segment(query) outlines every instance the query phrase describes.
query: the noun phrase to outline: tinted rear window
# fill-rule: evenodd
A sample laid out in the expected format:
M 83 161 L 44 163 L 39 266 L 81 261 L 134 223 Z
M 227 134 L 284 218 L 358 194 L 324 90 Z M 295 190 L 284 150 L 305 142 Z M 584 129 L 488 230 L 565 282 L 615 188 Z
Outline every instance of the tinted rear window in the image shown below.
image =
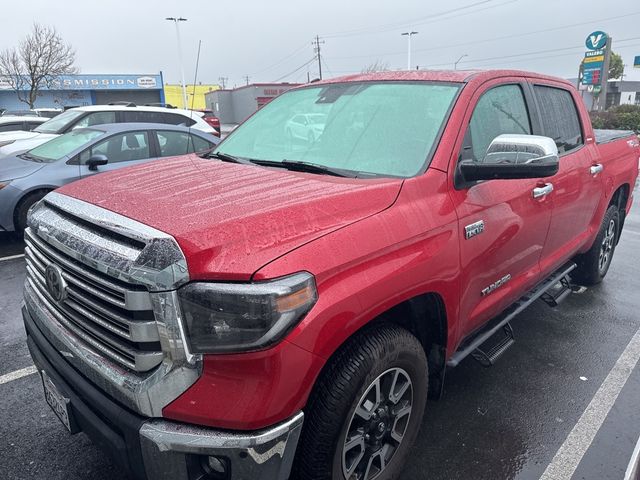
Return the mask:
M 537 96 L 544 135 L 553 138 L 557 145 L 560 154 L 567 152 L 576 148 L 583 143 L 581 128 L 578 113 L 572 96 L 569 91 L 558 88 L 543 86 L 535 86 L 534 88 Z

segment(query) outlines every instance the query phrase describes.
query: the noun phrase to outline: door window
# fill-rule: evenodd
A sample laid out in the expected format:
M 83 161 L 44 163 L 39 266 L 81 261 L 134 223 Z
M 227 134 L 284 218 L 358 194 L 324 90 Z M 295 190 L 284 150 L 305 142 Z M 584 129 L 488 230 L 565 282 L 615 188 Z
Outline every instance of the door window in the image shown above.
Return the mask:
M 83 128 L 98 125 L 112 123 L 116 123 L 116 111 L 104 111 L 102 112 L 94 112 L 87 115 L 81 118 L 72 128 Z
M 537 85 L 533 87 L 538 100 L 544 135 L 552 138 L 556 143 L 560 154 L 568 152 L 582 145 L 583 141 L 579 118 L 576 107 L 571 94 L 569 91 L 558 88 Z
M 191 139 L 193 143 L 195 152 L 199 153 L 204 152 L 214 147 L 216 145 L 214 144 L 209 142 L 195 135 L 191 135 Z
M 531 126 L 526 104 L 522 90 L 519 85 L 502 85 L 485 92 L 478 102 L 473 113 L 466 135 L 461 159 L 469 159 L 479 162 L 483 160 L 490 144 L 496 137 L 502 134 L 532 134 Z
M 150 158 L 150 152 L 147 132 L 130 132 L 116 135 L 105 140 L 82 152 L 80 156 L 80 160 L 81 164 L 85 164 L 88 159 L 95 155 L 105 155 L 109 163 L 113 163 L 146 159 Z
M 160 150 L 160 156 L 162 157 L 183 155 L 194 152 L 194 146 L 189 134 L 185 132 L 173 131 L 156 131 Z
M 136 122 L 143 123 L 166 123 L 164 118 L 165 114 L 162 112 L 150 111 L 132 110 L 128 110 L 121 113 L 123 122 L 130 123 Z
M 164 120 L 162 123 L 173 125 L 187 126 L 188 127 L 194 125 L 196 121 L 183 115 L 174 113 L 163 113 Z

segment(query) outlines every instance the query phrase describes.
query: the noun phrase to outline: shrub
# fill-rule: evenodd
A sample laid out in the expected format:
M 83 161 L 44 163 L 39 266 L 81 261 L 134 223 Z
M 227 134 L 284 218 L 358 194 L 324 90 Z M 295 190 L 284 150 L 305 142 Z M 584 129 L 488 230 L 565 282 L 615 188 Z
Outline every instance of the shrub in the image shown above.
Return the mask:
M 620 105 L 603 112 L 591 112 L 590 115 L 594 128 L 601 129 L 611 129 L 632 130 L 640 134 L 640 105 Z

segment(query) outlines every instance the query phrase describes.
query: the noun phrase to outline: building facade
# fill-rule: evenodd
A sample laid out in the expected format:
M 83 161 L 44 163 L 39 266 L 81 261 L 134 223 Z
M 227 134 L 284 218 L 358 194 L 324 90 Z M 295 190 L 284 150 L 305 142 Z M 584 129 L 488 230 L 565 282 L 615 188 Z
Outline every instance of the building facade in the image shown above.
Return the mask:
M 202 110 L 207 108 L 206 103 L 205 95 L 219 89 L 219 85 L 209 84 L 201 84 L 195 85 L 191 84 L 186 86 L 188 106 L 186 108 L 189 109 Z M 184 108 L 183 103 L 183 96 L 181 84 L 164 84 L 164 90 L 165 100 L 167 104 L 171 105 L 178 108 Z
M 96 105 L 127 101 L 140 105 L 151 103 L 165 103 L 162 77 L 162 73 L 157 74 L 119 75 L 98 74 L 94 75 L 89 74 L 67 75 L 57 78 L 48 86 L 41 88 L 36 103 L 35 108 L 58 108 L 62 109 L 77 106 Z M 17 93 L 6 78 L 0 78 L 0 107 L 11 110 L 28 108 L 27 104 L 19 100 Z M 27 94 L 26 88 L 23 97 Z
M 233 89 L 222 89 L 210 92 L 205 95 L 207 108 L 213 111 L 223 124 L 238 124 L 242 122 L 260 108 L 277 96 L 294 87 L 300 84 L 282 83 L 256 83 Z

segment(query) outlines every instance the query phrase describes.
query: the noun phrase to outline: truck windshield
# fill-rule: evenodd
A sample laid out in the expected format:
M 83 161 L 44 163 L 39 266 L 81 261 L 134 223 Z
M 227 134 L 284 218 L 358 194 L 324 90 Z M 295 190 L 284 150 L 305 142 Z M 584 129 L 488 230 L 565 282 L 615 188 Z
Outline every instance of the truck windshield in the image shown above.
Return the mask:
M 297 89 L 286 93 L 270 102 L 236 130 L 213 153 L 259 162 L 303 162 L 353 172 L 355 176 L 377 175 L 403 177 L 412 177 L 421 171 L 434 147 L 460 86 L 456 83 L 400 82 L 350 82 Z
M 34 132 L 52 134 L 58 134 L 65 130 L 69 125 L 81 116 L 85 114 L 85 112 L 76 110 L 68 110 L 43 123 L 32 131 Z
M 57 137 L 37 147 L 36 147 L 21 155 L 22 158 L 33 161 L 39 162 L 50 163 L 61 159 L 71 154 L 76 150 L 89 142 L 93 139 L 105 134 L 103 130 L 83 129 L 79 129 Z

